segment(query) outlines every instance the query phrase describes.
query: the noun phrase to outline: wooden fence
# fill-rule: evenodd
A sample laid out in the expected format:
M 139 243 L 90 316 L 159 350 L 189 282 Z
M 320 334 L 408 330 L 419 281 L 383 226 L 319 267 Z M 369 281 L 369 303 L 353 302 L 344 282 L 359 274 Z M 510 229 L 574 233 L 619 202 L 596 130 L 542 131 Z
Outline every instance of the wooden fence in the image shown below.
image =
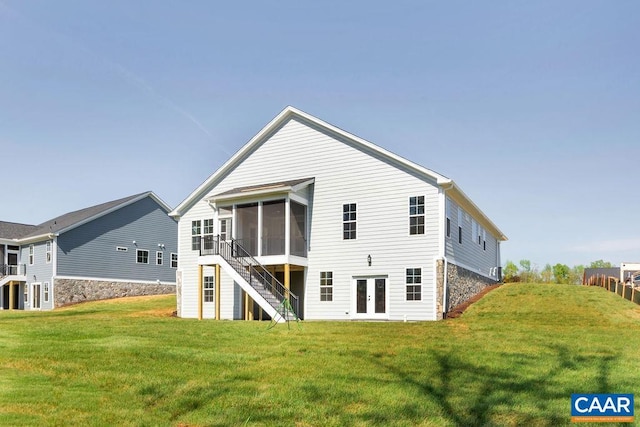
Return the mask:
M 628 284 L 622 282 L 616 277 L 601 275 L 603 276 L 593 276 L 583 285 L 594 286 L 599 286 L 604 288 L 611 292 L 615 293 L 628 300 L 640 305 L 640 289 Z

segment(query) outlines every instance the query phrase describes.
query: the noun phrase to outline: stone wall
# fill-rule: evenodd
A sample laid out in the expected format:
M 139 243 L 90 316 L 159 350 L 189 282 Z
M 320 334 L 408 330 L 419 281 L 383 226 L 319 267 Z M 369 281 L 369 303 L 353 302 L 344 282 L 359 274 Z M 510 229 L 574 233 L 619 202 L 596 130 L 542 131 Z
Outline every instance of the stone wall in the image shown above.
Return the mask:
M 171 294 L 176 292 L 176 285 L 155 284 L 132 282 L 103 281 L 97 280 L 65 279 L 55 279 L 53 288 L 54 298 L 54 307 L 60 307 L 66 305 L 89 301 L 109 299 L 132 296 Z
M 446 312 L 454 307 L 465 302 L 483 290 L 487 286 L 495 285 L 497 281 L 468 270 L 451 263 L 447 263 L 447 291 Z M 444 260 L 441 259 L 436 262 L 436 291 L 437 299 L 436 306 L 438 319 L 443 318 L 443 310 L 442 303 L 444 288 Z
M 451 263 L 447 263 L 447 311 L 452 308 L 468 300 L 480 292 L 486 287 L 497 283 L 497 281 L 468 270 Z M 437 277 L 443 277 L 442 273 Z

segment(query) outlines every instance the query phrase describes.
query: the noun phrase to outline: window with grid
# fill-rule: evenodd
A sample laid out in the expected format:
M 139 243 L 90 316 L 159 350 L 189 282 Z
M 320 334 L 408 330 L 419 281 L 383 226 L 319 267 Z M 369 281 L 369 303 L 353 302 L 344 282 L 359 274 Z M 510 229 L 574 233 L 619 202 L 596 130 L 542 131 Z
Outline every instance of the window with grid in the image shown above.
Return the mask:
M 214 302 L 215 298 L 215 285 L 214 276 L 205 276 L 203 283 L 203 294 L 204 302 Z
M 156 254 L 156 265 L 163 265 L 163 252 L 157 251 Z
M 416 301 L 421 300 L 421 268 L 406 268 L 406 301 Z
M 332 301 L 333 289 L 333 285 L 332 272 L 320 272 L 320 301 Z
M 356 203 L 352 203 L 348 204 L 343 204 L 343 239 L 345 240 L 356 239 Z
M 410 197 L 409 204 L 410 233 L 410 235 L 416 235 L 425 233 L 425 203 L 424 196 L 414 196 Z
M 171 253 L 171 268 L 178 268 L 178 254 L 176 253 Z
M 144 250 L 138 249 L 137 251 L 137 255 L 136 262 L 139 263 L 144 264 L 148 264 L 149 262 L 149 252 L 148 250 Z
M 50 263 L 52 260 L 52 243 L 51 241 L 47 241 L 46 244 L 46 263 Z
M 213 248 L 214 219 L 203 219 L 203 241 L 204 249 L 209 250 Z
M 194 220 L 196 221 L 192 221 L 192 230 L 191 228 L 192 234 L 192 250 L 198 250 L 199 252 L 201 245 L 201 221 L 199 220 Z
M 43 285 L 43 294 L 44 302 L 49 302 L 49 282 L 44 282 Z

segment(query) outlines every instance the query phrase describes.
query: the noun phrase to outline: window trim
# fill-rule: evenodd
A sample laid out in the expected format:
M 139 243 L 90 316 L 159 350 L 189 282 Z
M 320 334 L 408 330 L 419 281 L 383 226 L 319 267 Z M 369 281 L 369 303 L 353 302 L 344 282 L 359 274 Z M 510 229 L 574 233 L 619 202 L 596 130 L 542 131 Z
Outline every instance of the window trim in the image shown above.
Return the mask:
M 145 249 L 136 249 L 136 264 L 149 264 L 149 257 L 150 251 Z M 141 252 L 146 252 L 146 262 L 139 262 Z
M 408 213 L 409 223 L 409 235 L 426 235 L 426 197 L 423 195 L 409 196 L 409 209 Z M 412 213 L 412 209 L 415 209 L 415 213 Z M 415 225 L 413 223 L 415 219 Z
M 422 301 L 422 267 L 415 267 L 411 268 L 405 268 L 405 301 Z
M 202 227 L 202 220 L 191 220 L 191 250 L 200 251 L 201 247 Z
M 357 223 L 358 211 L 357 202 L 349 203 L 342 203 L 342 221 L 343 227 L 342 234 L 343 232 L 342 240 L 357 240 Z M 348 219 L 345 215 L 349 215 Z M 353 218 L 350 217 L 353 215 Z
M 51 240 L 47 240 L 45 244 L 45 259 L 47 264 L 52 262 L 52 242 Z
M 170 268 L 173 268 L 177 269 L 178 267 L 178 253 L 176 253 L 172 252 L 170 256 Z M 175 258 L 174 260 L 174 256 L 175 254 Z M 175 265 L 174 267 L 174 263 L 175 261 Z
M 333 302 L 333 271 L 321 271 L 320 273 L 319 298 L 321 302 Z
M 156 251 L 156 265 L 161 266 L 163 265 L 163 252 L 161 251 Z
M 204 276 L 202 284 L 203 288 L 203 303 L 210 303 L 215 302 L 215 276 Z
M 42 290 L 43 294 L 43 302 L 48 303 L 49 301 L 49 282 L 43 282 L 43 286 Z
M 29 265 L 34 265 L 35 261 L 35 252 L 34 245 L 32 244 L 30 245 L 29 246 L 29 254 L 28 252 Z

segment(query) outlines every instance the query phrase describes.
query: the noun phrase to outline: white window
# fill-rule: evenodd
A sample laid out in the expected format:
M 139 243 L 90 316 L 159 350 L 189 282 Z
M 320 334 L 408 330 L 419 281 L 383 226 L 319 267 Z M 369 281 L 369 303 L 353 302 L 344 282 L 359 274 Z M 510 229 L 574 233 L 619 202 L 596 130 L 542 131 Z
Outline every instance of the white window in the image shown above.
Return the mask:
M 43 298 L 45 303 L 48 302 L 49 302 L 49 282 L 44 282 L 43 285 Z
M 417 235 L 425 233 L 425 200 L 424 196 L 412 196 L 409 200 L 409 215 L 410 235 Z
M 352 203 L 348 204 L 343 204 L 343 239 L 346 240 L 356 239 L 356 203 Z
M 50 263 L 52 260 L 52 243 L 51 241 L 47 241 L 46 244 L 46 263 Z
M 213 249 L 213 243 L 214 223 L 214 219 L 203 219 L 203 242 L 204 246 L 202 249 L 210 250 Z
M 127 247 L 117 246 L 116 245 L 116 250 L 120 252 L 127 252 L 128 250 L 128 248 Z
M 201 221 L 199 220 L 195 220 L 197 221 L 192 221 L 192 225 L 191 229 L 192 233 L 192 250 L 200 250 L 201 240 Z
M 230 218 L 222 218 L 224 219 L 220 219 L 220 239 L 223 241 L 227 241 L 231 240 L 231 233 L 232 219 Z
M 156 265 L 163 265 L 163 252 L 159 251 L 157 251 L 156 254 Z
M 178 268 L 178 254 L 176 253 L 171 253 L 171 268 Z
M 320 272 L 320 301 L 332 301 L 333 289 L 333 285 L 332 272 Z
M 24 301 L 25 305 L 28 304 L 28 287 L 26 284 L 24 287 Z
M 215 302 L 215 293 L 214 295 L 215 287 L 215 282 L 213 276 L 205 276 L 203 283 L 203 294 L 204 302 Z
M 34 263 L 34 245 L 30 245 L 29 248 L 29 265 L 33 265 Z
M 148 264 L 149 262 L 149 251 L 147 250 L 137 249 L 137 254 L 136 263 L 144 264 Z
M 472 219 L 471 222 L 472 222 L 472 226 L 471 241 L 474 242 L 476 238 L 477 234 L 477 225 L 474 219 Z
M 406 301 L 417 301 L 421 300 L 421 268 L 406 268 Z

